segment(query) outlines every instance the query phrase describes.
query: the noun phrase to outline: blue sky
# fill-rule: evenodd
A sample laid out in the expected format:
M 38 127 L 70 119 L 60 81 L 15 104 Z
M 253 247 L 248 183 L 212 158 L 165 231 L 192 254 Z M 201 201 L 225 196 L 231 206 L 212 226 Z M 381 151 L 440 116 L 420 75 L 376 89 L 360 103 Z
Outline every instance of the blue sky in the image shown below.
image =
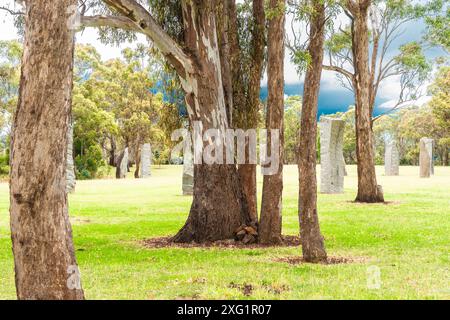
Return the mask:
M 319 115 L 324 114 L 334 113 L 338 111 L 346 111 L 354 102 L 353 94 L 348 90 L 341 87 L 333 72 L 323 71 L 319 103 Z M 77 43 L 88 43 L 95 46 L 105 60 L 121 56 L 121 50 L 127 47 L 134 47 L 136 44 L 125 43 L 120 47 L 111 46 L 102 44 L 98 39 L 97 33 L 95 29 L 88 29 L 77 35 Z M 379 113 L 388 108 L 392 103 L 398 99 L 399 85 L 399 80 L 394 77 L 382 83 L 377 99 L 376 109 L 375 113 Z M 286 83 L 285 90 L 285 95 L 301 95 L 303 91 L 303 79 L 297 74 L 295 66 L 291 63 L 288 50 L 286 50 L 285 65 L 285 79 Z M 419 22 L 414 22 L 404 27 L 404 32 L 400 38 L 392 45 L 392 49 L 387 55 L 395 55 L 397 48 L 404 43 L 415 40 L 421 40 L 424 29 L 424 24 Z M 0 40 L 7 40 L 17 38 L 16 32 L 12 22 L 12 18 L 1 13 L 0 18 L 1 29 Z M 427 56 L 434 57 L 443 54 L 439 50 L 433 49 L 426 52 Z M 267 95 L 266 81 L 266 76 L 263 81 L 263 86 L 261 95 L 264 99 Z M 147 42 L 144 36 L 138 36 L 138 42 Z M 12 0 L 0 0 L 0 2 L 5 3 L 12 2 Z M 422 103 L 428 99 L 424 98 L 418 103 Z

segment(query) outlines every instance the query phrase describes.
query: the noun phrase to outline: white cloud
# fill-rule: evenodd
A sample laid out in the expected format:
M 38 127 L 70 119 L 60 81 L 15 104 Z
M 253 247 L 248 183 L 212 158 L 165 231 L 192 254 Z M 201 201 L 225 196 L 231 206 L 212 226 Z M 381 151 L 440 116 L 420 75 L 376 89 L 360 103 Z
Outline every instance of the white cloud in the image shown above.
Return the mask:
M 1 29 L 0 40 L 10 40 L 17 39 L 18 37 L 16 30 L 15 26 L 14 28 L 13 18 L 11 15 L 7 14 L 4 12 L 0 12 Z
M 399 108 L 402 108 L 412 106 L 416 106 L 420 107 L 425 105 L 429 103 L 432 98 L 431 96 L 423 96 L 416 100 L 406 102 L 400 105 Z M 386 111 L 395 107 L 398 101 L 397 99 L 393 99 L 386 102 L 380 105 L 378 108 L 383 111 Z

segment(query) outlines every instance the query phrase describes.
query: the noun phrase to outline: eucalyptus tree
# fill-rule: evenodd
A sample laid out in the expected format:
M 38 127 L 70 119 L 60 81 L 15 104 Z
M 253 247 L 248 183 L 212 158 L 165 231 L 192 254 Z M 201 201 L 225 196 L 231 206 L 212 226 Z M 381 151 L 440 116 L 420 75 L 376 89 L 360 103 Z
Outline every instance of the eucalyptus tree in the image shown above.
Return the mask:
M 292 27 L 294 39 L 288 43 L 293 62 L 297 64 L 299 73 L 305 72 L 305 77 L 298 154 L 299 158 L 298 166 L 299 170 L 299 213 L 300 231 L 302 242 L 302 252 L 304 260 L 308 262 L 325 262 L 327 258 L 323 237 L 320 230 L 317 206 L 317 180 L 316 173 L 317 151 L 317 124 L 318 102 L 324 55 L 324 46 L 326 29 L 329 21 L 333 16 L 334 6 L 333 1 L 313 0 L 292 2 L 290 8 L 292 15 Z M 299 29 L 305 25 L 310 27 L 305 36 Z
M 25 2 L 25 26 L 24 51 L 18 105 L 15 111 L 12 133 L 11 151 L 10 199 L 11 234 L 15 267 L 15 276 L 17 295 L 19 299 L 84 299 L 73 247 L 71 226 L 69 220 L 66 187 L 66 167 L 68 128 L 71 111 L 72 78 L 74 43 L 74 34 L 69 14 L 70 8 L 76 5 L 76 0 L 64 0 L 56 1 L 34 0 Z
M 430 10 L 436 10 L 433 6 L 413 4 L 405 0 L 344 0 L 340 2 L 343 12 L 348 19 L 350 25 L 336 27 L 326 43 L 327 60 L 324 64 L 324 69 L 336 72 L 342 85 L 352 91 L 355 95 L 356 115 L 356 150 L 358 162 L 358 194 L 355 201 L 364 202 L 384 202 L 383 192 L 377 184 L 374 161 L 373 148 L 374 141 L 372 127 L 375 104 L 380 87 L 385 80 L 396 77 L 400 78 L 400 85 L 398 101 L 393 105 L 391 110 L 397 109 L 407 102 L 416 100 L 420 94 L 431 68 L 424 55 L 421 44 L 417 42 L 411 42 L 401 45 L 397 54 L 392 54 L 394 47 L 408 24 L 422 17 Z
M 447 54 L 450 52 L 450 0 L 434 0 L 430 5 L 434 5 L 434 9 L 431 13 L 426 15 L 425 20 L 427 27 L 425 38 L 432 45 L 441 47 Z
M 285 33 L 285 11 L 286 9 L 285 0 L 270 0 L 267 8 L 268 30 L 268 97 L 266 115 L 266 126 L 269 132 L 268 143 L 268 149 L 273 157 L 274 154 L 279 157 L 279 166 L 274 174 L 264 175 L 260 223 L 259 230 L 260 242 L 268 244 L 278 244 L 282 242 L 281 234 L 282 230 L 282 203 L 283 181 L 283 159 L 284 137 L 284 73 Z M 277 136 L 272 134 L 272 130 L 277 130 L 279 138 L 278 143 L 274 144 L 270 140 Z M 276 150 L 271 148 L 275 146 Z
M 164 58 L 178 76 L 186 97 L 186 103 L 190 121 L 201 121 L 203 131 L 213 128 L 218 128 L 223 132 L 233 125 L 233 116 L 239 125 L 257 122 L 259 114 L 259 92 L 264 60 L 265 35 L 264 31 L 264 0 L 245 1 L 238 4 L 234 1 L 189 1 L 125 0 L 121 1 L 105 0 L 87 0 L 79 3 L 79 14 L 73 16 L 80 26 L 98 28 L 101 41 L 117 43 L 136 39 L 136 34 L 144 34 Z M 256 206 L 256 165 L 240 166 L 238 172 L 235 166 L 215 164 L 211 165 L 195 164 L 196 186 L 194 190 L 194 201 L 186 224 L 174 238 L 175 242 L 214 240 L 233 237 L 233 230 L 242 225 L 254 225 L 257 219 Z M 16 24 L 20 25 L 21 18 L 20 13 L 7 9 L 18 17 Z
M 228 35 L 230 58 L 230 67 L 232 74 L 233 106 L 232 117 L 232 126 L 241 130 L 254 129 L 259 128 L 261 105 L 260 100 L 261 80 L 264 70 L 266 42 L 266 28 L 265 5 L 264 0 L 246 0 L 240 3 L 236 4 L 234 0 L 221 0 L 229 6 L 225 16 L 228 16 Z M 256 164 L 251 164 L 247 147 L 245 156 L 246 164 L 238 164 L 238 172 L 242 187 L 248 206 L 249 213 L 253 224 L 258 221 L 256 170 Z M 250 141 L 246 140 L 246 148 Z
M 234 95 L 228 84 L 233 83 L 232 73 L 222 71 L 230 60 L 230 51 L 223 50 L 222 36 L 227 33 L 217 33 L 221 22 L 216 11 L 220 1 L 169 1 L 165 3 L 154 1 L 144 2 L 128 0 L 104 0 L 104 13 L 91 16 L 84 15 L 81 19 L 82 25 L 97 27 L 111 27 L 146 35 L 177 73 L 186 96 L 186 103 L 190 121 L 200 121 L 202 130 L 219 129 L 222 134 L 219 139 L 224 139 L 226 129 L 232 125 L 232 112 L 234 104 Z M 236 167 L 232 165 L 214 163 L 210 165 L 199 163 L 195 165 L 195 176 L 194 197 L 189 216 L 185 225 L 175 237 L 174 241 L 184 242 L 214 240 L 230 238 L 239 226 L 250 224 L 252 220 L 248 207 L 248 202 L 243 192 Z M 234 14 L 225 11 L 224 16 L 234 19 Z M 223 140 L 216 143 L 224 145 Z

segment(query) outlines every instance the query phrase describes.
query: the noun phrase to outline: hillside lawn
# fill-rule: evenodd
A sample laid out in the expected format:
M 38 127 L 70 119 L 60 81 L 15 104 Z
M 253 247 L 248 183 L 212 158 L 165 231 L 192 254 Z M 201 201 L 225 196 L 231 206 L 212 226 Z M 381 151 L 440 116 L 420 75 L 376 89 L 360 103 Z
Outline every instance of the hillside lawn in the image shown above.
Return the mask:
M 113 180 L 78 181 L 75 194 L 70 195 L 70 213 L 78 262 L 87 299 L 381 299 L 450 299 L 450 168 L 436 167 L 434 176 L 429 179 L 419 179 L 419 167 L 400 167 L 400 177 L 385 177 L 383 167 L 377 167 L 379 182 L 383 186 L 388 204 L 356 204 L 352 202 L 356 193 L 356 166 L 348 166 L 349 176 L 345 178 L 345 195 L 319 195 L 319 216 L 329 256 L 351 259 L 351 263 L 327 265 L 291 264 L 279 260 L 302 255 L 300 247 L 261 248 L 254 249 L 224 248 L 167 248 L 151 249 L 144 247 L 143 240 L 156 237 L 174 235 L 183 224 L 190 208 L 191 197 L 181 195 L 182 166 L 154 166 L 151 179 L 141 180 L 132 179 Z M 9 226 L 9 199 L 8 184 L 3 182 L 0 186 L 0 299 L 15 299 L 14 275 Z M 298 235 L 298 175 L 296 166 L 286 166 L 284 175 L 285 179 L 283 210 L 283 234 Z M 381 271 L 381 289 L 371 289 L 366 285 L 374 265 Z M 262 181 L 259 176 L 259 190 Z

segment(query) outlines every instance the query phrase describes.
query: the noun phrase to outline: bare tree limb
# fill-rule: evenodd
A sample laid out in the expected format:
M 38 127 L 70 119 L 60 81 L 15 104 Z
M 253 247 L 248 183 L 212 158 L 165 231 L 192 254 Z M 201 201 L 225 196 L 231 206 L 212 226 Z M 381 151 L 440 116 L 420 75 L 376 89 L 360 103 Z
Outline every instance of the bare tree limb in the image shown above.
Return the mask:
M 81 16 L 81 22 L 82 26 L 87 27 L 106 27 L 119 28 L 125 30 L 143 33 L 143 30 L 138 27 L 134 22 L 129 19 L 125 17 L 119 16 L 115 16 L 98 15 L 94 16 Z
M 1 10 L 6 11 L 11 15 L 24 15 L 24 12 L 19 11 L 15 11 L 10 9 L 6 7 L 1 6 L 0 9 Z
M 323 65 L 323 69 L 325 70 L 332 71 L 339 73 L 351 79 L 355 76 L 354 75 L 348 71 L 340 67 L 328 65 Z

